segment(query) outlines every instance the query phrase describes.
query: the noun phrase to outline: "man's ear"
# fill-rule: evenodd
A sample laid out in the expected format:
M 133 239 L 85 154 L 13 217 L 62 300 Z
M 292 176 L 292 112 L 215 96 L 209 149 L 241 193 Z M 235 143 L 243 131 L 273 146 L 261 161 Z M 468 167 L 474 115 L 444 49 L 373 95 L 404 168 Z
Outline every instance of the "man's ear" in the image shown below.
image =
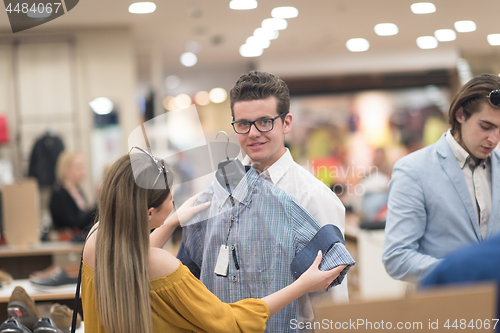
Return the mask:
M 284 122 L 284 133 L 285 135 L 289 133 L 291 131 L 293 116 L 289 113 L 285 115 Z
M 151 220 L 152 216 L 154 212 L 155 208 L 152 207 L 148 209 L 148 220 Z
M 455 117 L 458 122 L 462 124 L 465 120 L 463 111 L 463 107 L 461 106 L 460 106 L 455 113 Z

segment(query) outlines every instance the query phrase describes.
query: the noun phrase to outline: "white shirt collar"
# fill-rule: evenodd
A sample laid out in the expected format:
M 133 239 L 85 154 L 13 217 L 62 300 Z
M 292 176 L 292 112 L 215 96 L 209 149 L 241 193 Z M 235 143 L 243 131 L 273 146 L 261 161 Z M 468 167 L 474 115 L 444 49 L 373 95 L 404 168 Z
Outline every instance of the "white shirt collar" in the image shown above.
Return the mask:
M 285 153 L 274 163 L 268 168 L 259 175 L 269 180 L 276 185 L 280 181 L 283 176 L 294 163 L 293 158 L 287 147 Z M 243 164 L 247 165 L 252 163 L 248 155 L 243 159 Z
M 473 160 L 469 153 L 459 144 L 451 133 L 451 130 L 449 129 L 446 134 L 446 139 L 452 151 L 458 162 L 461 169 L 463 169 L 466 164 Z M 480 161 L 479 165 L 482 165 L 488 162 L 490 157 L 488 156 L 489 157 L 485 159 Z

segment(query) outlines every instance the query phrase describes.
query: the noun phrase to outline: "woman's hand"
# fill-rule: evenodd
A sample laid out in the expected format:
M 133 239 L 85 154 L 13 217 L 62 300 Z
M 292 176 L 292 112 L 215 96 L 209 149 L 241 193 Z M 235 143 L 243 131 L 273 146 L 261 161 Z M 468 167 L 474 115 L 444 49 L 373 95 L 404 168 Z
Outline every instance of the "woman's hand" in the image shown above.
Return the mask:
M 202 192 L 199 192 L 185 201 L 172 215 L 177 214 L 177 218 L 181 226 L 184 226 L 189 219 L 197 213 L 209 207 L 210 202 L 203 203 L 194 207 L 194 204 Z
M 338 266 L 328 271 L 320 271 L 319 268 L 322 258 L 322 254 L 320 250 L 317 256 L 311 266 L 297 279 L 296 283 L 298 283 L 301 289 L 304 288 L 304 293 L 308 293 L 312 292 L 326 289 L 339 275 L 342 271 L 347 265 Z
M 162 226 L 155 229 L 150 235 L 150 246 L 153 247 L 163 248 L 166 243 L 170 238 L 173 232 L 179 225 L 183 226 L 193 215 L 207 208 L 210 204 L 210 202 L 204 203 L 197 206 L 193 206 L 196 201 L 202 192 L 201 192 L 186 200 L 179 208 L 166 219 Z
M 322 254 L 319 250 L 317 257 L 308 270 L 303 273 L 294 283 L 274 293 L 261 299 L 268 305 L 270 316 L 274 315 L 276 313 L 294 300 L 307 293 L 326 289 L 339 275 L 347 265 L 342 265 L 334 268 L 328 271 L 320 271 L 318 267 L 322 259 Z

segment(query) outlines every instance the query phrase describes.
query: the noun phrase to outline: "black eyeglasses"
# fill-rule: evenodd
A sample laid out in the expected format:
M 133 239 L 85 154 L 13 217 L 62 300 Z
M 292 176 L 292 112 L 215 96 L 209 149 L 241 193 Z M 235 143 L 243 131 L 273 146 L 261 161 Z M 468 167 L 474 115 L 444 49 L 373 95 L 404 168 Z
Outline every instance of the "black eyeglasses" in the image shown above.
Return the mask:
M 264 118 L 253 121 L 248 121 L 244 120 L 240 121 L 232 121 L 231 123 L 235 132 L 238 134 L 245 134 L 249 133 L 252 123 L 259 132 L 268 132 L 273 130 L 274 125 L 274 121 L 286 113 L 282 113 L 277 116 L 273 118 Z
M 500 90 L 494 90 L 490 92 L 488 96 L 487 96 L 492 104 L 496 106 L 500 106 Z
M 130 147 L 132 148 L 128 151 L 129 156 L 133 149 L 136 149 L 150 157 L 158 169 L 159 172 L 152 185 L 151 186 L 147 186 L 147 184 L 141 184 L 137 183 L 138 186 L 145 188 L 151 189 L 155 189 L 155 187 L 162 173 L 164 176 L 166 186 L 171 187 L 172 183 L 172 179 L 171 175 L 169 171 L 165 166 L 163 160 L 159 160 L 147 151 L 137 146 Z M 133 166 L 133 171 L 135 176 L 137 170 L 136 171 Z M 141 172 L 137 172 L 138 175 Z M 135 177 L 135 178 L 137 182 L 137 177 Z

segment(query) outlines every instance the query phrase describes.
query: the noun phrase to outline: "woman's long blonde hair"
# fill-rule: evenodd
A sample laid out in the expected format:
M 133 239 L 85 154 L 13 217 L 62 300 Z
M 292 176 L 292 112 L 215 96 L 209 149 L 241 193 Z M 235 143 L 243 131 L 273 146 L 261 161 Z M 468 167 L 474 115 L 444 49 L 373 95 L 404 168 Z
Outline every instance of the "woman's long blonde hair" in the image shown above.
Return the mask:
M 96 242 L 95 283 L 95 290 L 97 309 L 102 325 L 108 333 L 153 333 L 149 288 L 148 262 L 149 238 L 148 209 L 152 207 L 156 208 L 161 205 L 168 196 L 170 192 L 168 185 L 160 189 L 146 189 L 138 186 L 156 178 L 159 172 L 158 168 L 150 157 L 143 153 L 126 155 L 117 160 L 110 169 L 103 183 L 99 204 L 99 228 Z M 157 181 L 162 183 L 163 177 Z M 134 171 L 132 166 L 134 162 Z

